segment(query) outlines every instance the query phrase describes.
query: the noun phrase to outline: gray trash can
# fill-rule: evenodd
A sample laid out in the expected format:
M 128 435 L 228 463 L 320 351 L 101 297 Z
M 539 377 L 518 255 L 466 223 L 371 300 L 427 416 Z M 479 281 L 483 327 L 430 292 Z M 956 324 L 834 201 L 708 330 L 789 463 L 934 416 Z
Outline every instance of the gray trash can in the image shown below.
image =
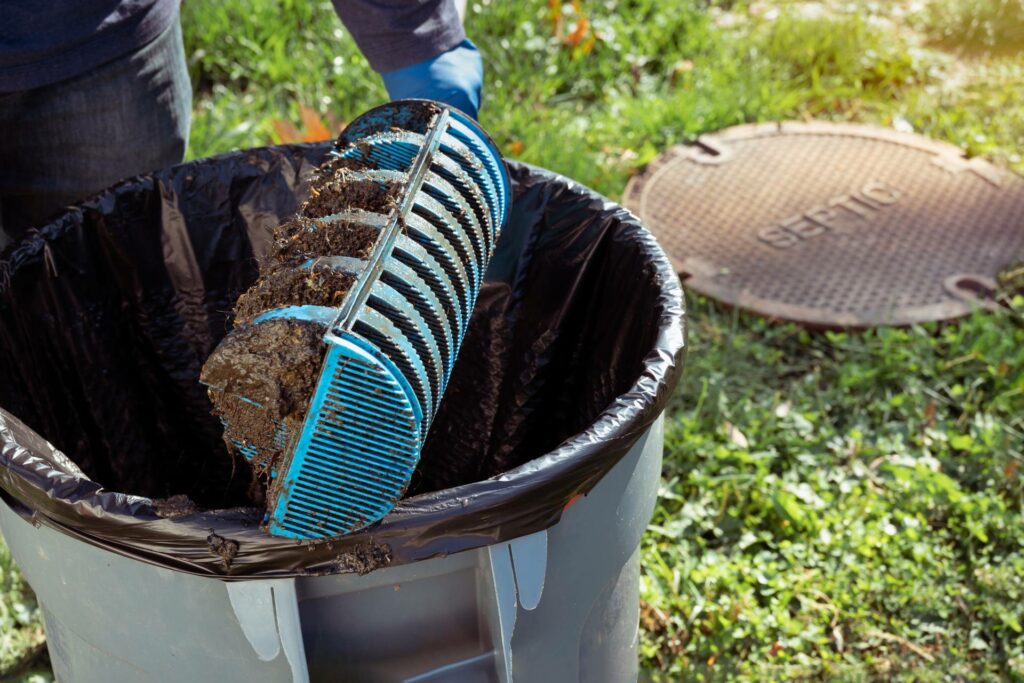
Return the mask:
M 639 543 L 657 497 L 662 451 L 662 412 L 681 371 L 683 341 L 681 291 L 670 264 L 632 215 L 578 185 L 541 170 L 514 164 L 514 213 L 495 257 L 411 495 L 378 525 L 331 542 L 301 543 L 268 537 L 258 529 L 259 510 L 241 505 L 246 482 L 230 471 L 201 391 L 192 389 L 202 361 L 225 330 L 230 301 L 256 276 L 251 256 L 266 245 L 266 229 L 293 210 L 303 177 L 322 157 L 328 145 L 300 145 L 249 151 L 196 162 L 128 181 L 63 215 L 7 253 L 0 270 L 0 433 L 0 529 L 42 605 L 51 659 L 59 681 L 624 681 L 637 679 Z M 176 493 L 189 495 L 174 506 L 158 498 Z

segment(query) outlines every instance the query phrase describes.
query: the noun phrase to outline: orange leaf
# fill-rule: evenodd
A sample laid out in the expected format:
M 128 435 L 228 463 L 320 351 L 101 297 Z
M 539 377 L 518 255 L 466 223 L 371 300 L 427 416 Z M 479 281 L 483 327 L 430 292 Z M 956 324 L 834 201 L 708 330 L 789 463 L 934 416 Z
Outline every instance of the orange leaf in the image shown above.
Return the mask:
M 300 104 L 300 113 L 305 131 L 303 139 L 304 142 L 316 142 L 330 139 L 333 137 L 330 131 L 324 124 L 322 120 L 316 112 L 312 109 Z
M 564 39 L 565 44 L 571 46 L 575 46 L 581 43 L 589 27 L 589 20 L 584 16 L 577 20 L 574 30 L 567 36 Z
M 513 155 L 517 155 L 521 154 L 525 147 L 524 143 L 519 140 L 514 140 L 509 143 L 507 147 L 509 154 Z
M 708 658 L 707 662 L 707 666 L 710 667 L 714 666 L 714 665 L 717 660 L 717 654 L 713 654 Z
M 925 406 L 924 413 L 924 427 L 929 428 L 933 426 L 935 422 L 935 418 L 937 407 L 935 401 L 931 401 Z
M 300 132 L 291 122 L 284 120 L 273 120 L 272 125 L 279 139 L 278 142 L 281 144 L 288 144 L 302 141 L 302 136 Z
M 1004 468 L 1004 475 L 1008 478 L 1012 479 L 1016 474 L 1020 467 L 1020 462 L 1015 460 L 1009 462 Z

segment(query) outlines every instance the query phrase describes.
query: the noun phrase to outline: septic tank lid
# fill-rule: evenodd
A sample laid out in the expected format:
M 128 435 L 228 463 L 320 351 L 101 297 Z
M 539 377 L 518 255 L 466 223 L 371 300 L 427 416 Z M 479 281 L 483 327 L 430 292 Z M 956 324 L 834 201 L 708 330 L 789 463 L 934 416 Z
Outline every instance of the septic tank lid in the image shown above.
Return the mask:
M 979 159 L 966 159 L 957 147 L 913 135 L 877 128 L 845 124 L 789 122 L 739 126 L 700 138 L 693 146 L 674 147 L 629 181 L 624 200 L 657 236 L 693 290 L 763 315 L 824 327 L 858 327 L 958 318 L 984 302 L 998 272 L 1024 253 L 1024 178 Z

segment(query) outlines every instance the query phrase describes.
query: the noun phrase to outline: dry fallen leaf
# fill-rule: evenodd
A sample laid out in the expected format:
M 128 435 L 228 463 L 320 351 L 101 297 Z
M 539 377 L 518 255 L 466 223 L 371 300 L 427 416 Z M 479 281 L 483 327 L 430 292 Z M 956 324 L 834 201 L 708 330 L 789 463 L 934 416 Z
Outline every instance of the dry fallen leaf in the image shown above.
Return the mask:
M 333 137 L 330 131 L 316 112 L 312 109 L 304 105 L 300 105 L 300 113 L 303 125 L 305 129 L 304 141 L 309 142 L 313 142 L 327 140 Z
M 304 105 L 299 105 L 302 124 L 301 130 L 290 121 L 281 119 L 276 119 L 271 122 L 278 139 L 276 143 L 283 144 L 306 142 L 317 142 L 332 139 L 333 135 L 331 131 L 339 128 L 333 115 L 328 114 L 329 127 L 316 111 Z
M 1017 473 L 1020 467 L 1020 461 L 1013 460 L 1008 463 L 1004 468 L 1004 474 L 1008 479 L 1012 479 Z
M 593 30 L 588 17 L 582 14 L 580 0 L 572 0 L 567 17 L 566 6 L 559 0 L 549 0 L 548 18 L 552 26 L 552 35 L 560 43 L 571 48 L 574 59 L 591 52 L 600 36 Z M 566 22 L 573 16 L 579 17 L 572 24 L 572 30 L 566 35 L 565 30 Z
M 284 120 L 274 120 L 272 124 L 281 144 L 287 144 L 301 141 L 301 133 L 291 122 Z
M 563 39 L 563 42 L 568 45 L 574 47 L 580 44 L 586 35 L 589 27 L 589 20 L 584 16 L 578 19 L 572 32 Z

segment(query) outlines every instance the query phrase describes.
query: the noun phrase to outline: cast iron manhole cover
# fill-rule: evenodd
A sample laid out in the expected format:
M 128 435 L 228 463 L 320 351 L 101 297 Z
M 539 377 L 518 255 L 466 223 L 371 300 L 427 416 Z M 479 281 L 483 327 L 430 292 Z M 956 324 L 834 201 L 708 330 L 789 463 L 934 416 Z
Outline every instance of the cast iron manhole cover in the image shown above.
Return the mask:
M 979 292 L 991 291 L 997 272 L 1024 254 L 1024 178 L 979 159 L 966 159 L 955 146 L 889 130 L 845 124 L 777 123 L 735 127 L 700 139 L 693 147 L 674 147 L 628 183 L 625 202 L 659 238 L 691 288 L 712 297 L 767 316 L 830 327 L 900 324 L 962 316 L 980 303 Z

